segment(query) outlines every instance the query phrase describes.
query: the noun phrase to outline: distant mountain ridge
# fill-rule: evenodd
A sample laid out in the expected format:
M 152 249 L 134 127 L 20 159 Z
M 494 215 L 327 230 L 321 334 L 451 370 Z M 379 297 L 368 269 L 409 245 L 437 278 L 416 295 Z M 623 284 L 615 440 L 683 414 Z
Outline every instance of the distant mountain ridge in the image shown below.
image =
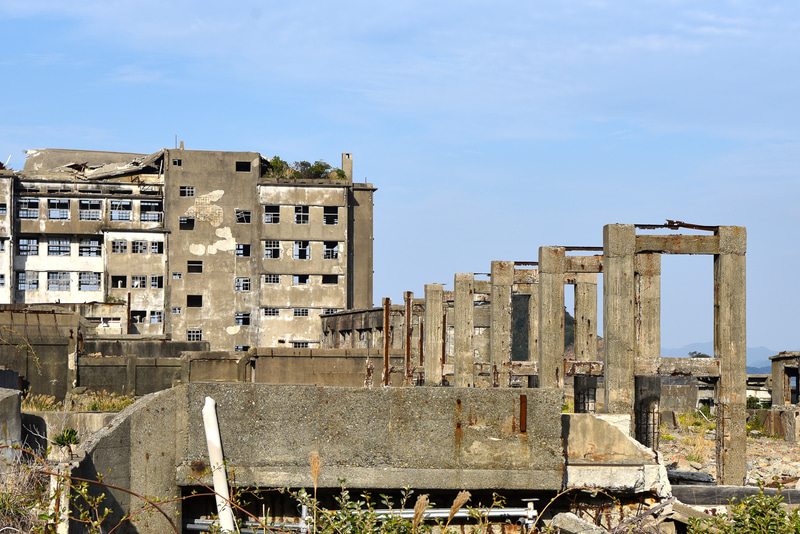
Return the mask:
M 768 357 L 776 355 L 781 351 L 778 351 L 761 346 L 762 347 L 747 347 L 747 359 L 748 373 L 755 374 L 771 372 L 771 364 Z M 702 343 L 693 343 L 680 348 L 667 349 L 661 348 L 661 357 L 680 358 L 688 357 L 689 352 L 697 352 L 707 354 L 713 357 L 713 342 L 706 342 Z M 751 369 L 757 369 L 752 372 Z

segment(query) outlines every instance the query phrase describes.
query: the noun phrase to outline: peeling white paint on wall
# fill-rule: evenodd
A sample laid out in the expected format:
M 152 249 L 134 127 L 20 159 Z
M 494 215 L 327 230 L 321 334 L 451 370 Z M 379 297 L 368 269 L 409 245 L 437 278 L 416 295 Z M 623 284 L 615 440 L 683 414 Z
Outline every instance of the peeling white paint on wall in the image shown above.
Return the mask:
M 190 244 L 189 248 L 189 252 L 194 255 L 200 256 L 205 255 L 206 251 L 206 249 L 205 245 L 201 244 Z
M 230 251 L 234 250 L 236 246 L 236 242 L 232 235 L 232 231 L 230 227 L 225 227 L 216 230 L 215 234 L 222 239 L 208 246 L 207 250 L 208 254 L 214 254 L 218 251 Z
M 224 191 L 220 190 L 216 190 L 206 194 L 196 197 L 193 205 L 188 208 L 186 215 L 194 218 L 198 221 L 202 221 L 209 222 L 212 226 L 217 227 L 222 223 L 223 211 L 221 207 L 211 204 L 223 198 Z
M 226 327 L 226 332 L 231 335 L 233 335 L 237 334 L 241 330 L 241 326 L 238 325 L 234 326 Z

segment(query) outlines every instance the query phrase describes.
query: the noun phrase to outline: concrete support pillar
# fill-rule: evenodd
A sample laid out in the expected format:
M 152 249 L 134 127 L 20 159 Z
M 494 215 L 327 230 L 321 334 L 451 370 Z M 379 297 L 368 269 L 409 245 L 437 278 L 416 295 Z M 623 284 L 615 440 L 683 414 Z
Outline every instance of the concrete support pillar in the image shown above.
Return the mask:
M 414 365 L 413 358 L 412 342 L 413 330 L 413 303 L 414 293 L 407 290 L 404 294 L 404 328 L 405 332 L 404 347 L 404 355 L 405 373 L 404 385 L 411 385 L 413 378 L 413 369 Z
M 576 361 L 596 361 L 597 355 L 597 273 L 578 273 L 576 277 L 575 292 L 575 334 L 574 338 L 575 356 Z
M 495 387 L 509 387 L 509 374 L 511 358 L 512 338 L 512 288 L 514 280 L 514 263 L 507 261 L 491 261 L 491 314 L 490 337 L 490 359 L 493 379 L 491 384 Z
M 746 231 L 744 227 L 723 227 L 718 228 L 719 244 L 719 254 L 714 256 L 714 355 L 721 360 L 720 378 L 717 383 L 717 485 L 743 485 L 746 474 L 746 281 L 745 273 Z
M 661 255 L 656 253 L 641 253 L 636 255 L 635 289 L 636 293 L 636 332 L 637 348 L 635 370 L 635 375 L 653 375 L 657 374 L 660 358 L 660 299 L 661 287 L 660 283 L 661 271 Z
M 425 385 L 434 386 L 441 385 L 442 377 L 443 324 L 442 318 L 443 310 L 443 284 L 425 284 L 425 310 L 424 321 L 425 325 L 424 340 L 424 359 Z
M 564 247 L 539 247 L 539 338 L 540 342 L 539 351 L 539 363 L 538 368 L 540 387 L 545 388 L 563 388 L 564 321 L 564 289 L 565 251 Z
M 529 361 L 533 361 L 538 363 L 540 354 L 539 333 L 540 326 L 539 315 L 539 283 L 531 284 L 529 306 L 528 308 L 529 322 L 528 343 Z
M 596 401 L 597 377 L 593 376 L 579 376 L 574 376 L 574 409 L 575 413 L 596 413 Z
M 646 446 L 658 451 L 659 439 L 659 419 L 661 384 L 660 376 L 656 375 L 635 376 L 635 401 L 634 414 L 635 439 Z
M 604 326 L 603 330 L 605 338 L 604 364 L 605 382 L 605 412 L 610 413 L 633 415 L 634 391 L 634 370 L 636 347 L 635 318 L 635 283 L 634 279 L 636 234 L 634 225 L 613 224 L 604 226 L 603 238 L 604 256 L 604 278 L 603 282 L 604 296 Z
M 474 387 L 474 347 L 473 343 L 474 331 L 474 275 L 470 273 L 456 273 L 454 283 L 454 335 L 455 339 L 454 364 L 454 382 L 456 387 Z

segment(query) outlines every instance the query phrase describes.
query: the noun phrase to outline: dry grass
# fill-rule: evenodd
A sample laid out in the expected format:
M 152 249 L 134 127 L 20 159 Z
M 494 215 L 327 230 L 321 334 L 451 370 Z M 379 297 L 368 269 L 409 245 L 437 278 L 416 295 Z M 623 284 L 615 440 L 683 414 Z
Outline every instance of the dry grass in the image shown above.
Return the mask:
M 695 435 L 688 435 L 682 438 L 681 442 L 689 447 L 686 457 L 687 461 L 702 463 L 706 461 L 715 445 L 713 441 L 707 439 L 701 434 L 697 434 Z
M 13 528 L 20 532 L 42 531 L 46 523 L 39 518 L 40 508 L 46 495 L 48 477 L 40 473 L 30 465 L 15 461 L 9 467 L 8 471 L 0 476 L 0 526 Z

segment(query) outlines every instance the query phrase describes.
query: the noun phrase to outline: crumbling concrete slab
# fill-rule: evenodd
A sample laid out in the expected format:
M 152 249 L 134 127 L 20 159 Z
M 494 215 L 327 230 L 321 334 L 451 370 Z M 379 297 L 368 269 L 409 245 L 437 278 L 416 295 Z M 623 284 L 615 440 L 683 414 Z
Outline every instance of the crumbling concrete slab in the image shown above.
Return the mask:
M 5 472 L 9 464 L 13 462 L 17 456 L 17 451 L 11 448 L 9 448 L 21 444 L 21 425 L 20 402 L 20 391 L 11 389 L 0 388 L 0 446 L 4 446 L 0 451 L 0 473 Z

